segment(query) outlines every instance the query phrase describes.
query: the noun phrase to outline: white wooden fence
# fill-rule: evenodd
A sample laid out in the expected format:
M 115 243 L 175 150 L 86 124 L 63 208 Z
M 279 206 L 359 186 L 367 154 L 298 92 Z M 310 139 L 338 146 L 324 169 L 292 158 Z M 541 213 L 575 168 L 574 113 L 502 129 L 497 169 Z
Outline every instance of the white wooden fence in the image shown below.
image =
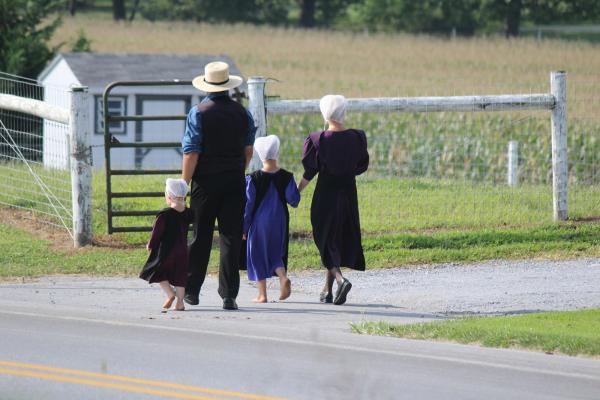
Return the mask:
M 453 112 L 481 112 L 527 110 L 551 110 L 552 163 L 553 183 L 553 217 L 555 221 L 566 220 L 568 216 L 567 198 L 568 194 L 567 182 L 568 172 L 567 144 L 566 85 L 566 71 L 551 72 L 550 93 L 532 94 L 433 97 L 362 98 L 348 99 L 347 111 L 384 113 Z M 267 135 L 267 117 L 271 115 L 319 113 L 319 99 L 266 101 L 265 92 L 266 79 L 261 77 L 251 77 L 248 81 L 249 107 L 258 128 L 257 137 Z M 255 157 L 252 162 L 251 169 L 259 169 L 260 161 Z

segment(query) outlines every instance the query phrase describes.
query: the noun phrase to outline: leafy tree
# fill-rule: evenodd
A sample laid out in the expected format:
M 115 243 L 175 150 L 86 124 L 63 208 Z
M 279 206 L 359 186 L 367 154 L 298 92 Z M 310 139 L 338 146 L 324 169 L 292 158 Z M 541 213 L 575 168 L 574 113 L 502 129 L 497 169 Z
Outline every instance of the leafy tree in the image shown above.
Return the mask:
M 473 34 L 478 26 L 478 11 L 480 0 L 423 0 L 419 1 L 403 0 L 390 0 L 383 2 L 376 0 L 363 0 L 362 2 L 352 6 L 349 12 L 351 22 L 355 27 L 381 31 L 403 31 L 412 32 L 447 33 L 454 29 L 463 34 Z
M 140 6 L 140 14 L 145 18 L 151 20 L 165 19 L 170 20 L 192 20 L 200 22 L 223 22 L 227 23 L 244 22 L 260 24 L 264 23 L 276 25 L 287 24 L 288 11 L 292 0 L 230 0 L 226 1 L 220 0 L 146 0 Z
M 64 8 L 64 1 L 60 0 L 0 0 L 0 71 L 33 78 L 37 77 L 46 64 L 55 54 L 57 47 L 50 48 L 47 43 L 61 22 L 58 16 L 48 18 Z
M 316 0 L 300 0 L 300 6 L 301 8 L 299 25 L 305 28 L 310 28 L 314 27 L 315 23 L 315 6 Z
M 113 18 L 115 21 L 124 20 L 126 19 L 126 15 L 125 0 L 112 0 L 113 10 Z
M 482 9 L 482 20 L 487 21 L 499 20 L 504 22 L 505 30 L 506 37 L 514 37 L 519 35 L 520 26 L 522 21 L 528 21 L 537 24 L 544 24 L 560 22 L 564 23 L 569 22 L 579 23 L 596 19 L 596 22 L 600 16 L 600 2 L 597 0 L 482 0 L 481 11 Z
M 337 21 L 341 16 L 345 15 L 346 11 L 351 4 L 360 2 L 363 0 L 296 0 L 300 9 L 299 25 L 305 28 L 309 28 L 317 26 L 324 27 L 330 27 L 335 26 Z

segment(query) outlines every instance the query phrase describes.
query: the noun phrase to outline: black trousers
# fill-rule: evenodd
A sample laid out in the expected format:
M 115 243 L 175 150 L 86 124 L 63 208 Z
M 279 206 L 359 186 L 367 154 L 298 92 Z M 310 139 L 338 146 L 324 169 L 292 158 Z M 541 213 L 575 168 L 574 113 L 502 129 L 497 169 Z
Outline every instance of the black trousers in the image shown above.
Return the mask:
M 215 222 L 217 221 L 219 233 L 220 256 L 218 293 L 223 298 L 236 298 L 238 294 L 240 281 L 239 270 L 239 260 L 242 237 L 243 223 L 243 216 L 245 204 L 245 178 L 243 172 L 228 172 L 222 173 L 196 176 L 192 179 L 191 200 L 191 208 L 194 212 L 194 230 L 193 239 L 189 248 L 189 269 L 186 293 L 194 295 L 198 295 L 205 279 L 211 251 Z

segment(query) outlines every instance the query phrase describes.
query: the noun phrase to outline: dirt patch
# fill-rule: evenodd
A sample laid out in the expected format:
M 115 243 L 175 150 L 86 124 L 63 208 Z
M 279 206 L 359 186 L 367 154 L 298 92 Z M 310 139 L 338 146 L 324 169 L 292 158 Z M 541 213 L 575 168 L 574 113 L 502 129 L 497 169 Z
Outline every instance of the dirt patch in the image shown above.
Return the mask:
M 64 252 L 74 252 L 73 244 L 73 240 L 70 235 L 65 229 L 53 225 L 42 217 L 30 211 L 11 208 L 0 208 L 0 221 L 5 224 L 22 230 L 30 234 L 36 239 L 43 240 L 49 242 L 52 250 Z M 92 238 L 92 247 L 102 247 L 124 249 L 135 248 L 140 247 L 127 244 L 117 237 L 108 235 L 99 235 Z

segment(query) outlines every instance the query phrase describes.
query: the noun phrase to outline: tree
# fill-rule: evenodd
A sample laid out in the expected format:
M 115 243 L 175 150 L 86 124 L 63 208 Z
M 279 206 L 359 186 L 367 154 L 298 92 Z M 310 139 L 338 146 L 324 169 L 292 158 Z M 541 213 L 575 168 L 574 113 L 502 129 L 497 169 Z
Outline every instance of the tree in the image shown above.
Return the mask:
M 133 7 L 132 5 L 131 13 L 129 19 L 130 22 L 134 20 L 136 14 L 139 8 L 140 0 L 134 0 Z
M 406 0 L 389 0 L 385 2 L 374 0 L 365 0 L 351 7 L 350 14 L 351 18 L 350 23 L 356 27 L 380 31 L 396 31 L 436 33 L 448 33 L 454 29 L 459 33 L 469 35 L 473 34 L 478 26 L 478 12 L 480 0 L 422 0 L 418 1 Z
M 580 23 L 600 18 L 600 2 L 596 0 L 481 0 L 482 22 L 487 23 L 496 20 L 503 21 L 506 37 L 515 37 L 519 35 L 521 22 L 525 21 L 537 24 L 562 23 Z
M 77 0 L 68 0 L 68 9 L 71 16 L 74 16 L 76 12 L 77 4 Z
M 315 23 L 315 0 L 301 0 L 300 24 L 300 26 L 306 28 L 310 28 L 314 27 Z
M 36 78 L 46 64 L 55 54 L 57 47 L 49 48 L 48 42 L 60 23 L 60 19 L 56 13 L 64 8 L 64 0 L 39 0 L 35 1 L 25 0 L 0 0 L 0 71 L 32 78 Z
M 124 0 L 112 0 L 113 8 L 113 19 L 116 21 L 124 20 L 126 19 L 126 15 L 125 2 Z

